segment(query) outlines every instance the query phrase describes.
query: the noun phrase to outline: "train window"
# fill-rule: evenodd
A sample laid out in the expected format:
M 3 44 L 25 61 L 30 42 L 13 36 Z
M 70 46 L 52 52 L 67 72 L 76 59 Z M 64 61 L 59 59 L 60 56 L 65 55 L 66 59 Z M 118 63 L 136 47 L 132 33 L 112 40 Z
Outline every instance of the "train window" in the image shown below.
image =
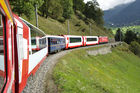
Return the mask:
M 71 37 L 70 38 L 70 43 L 74 43 L 81 42 L 81 38 Z
M 2 18 L 1 13 L 0 16 L 0 92 L 4 84 L 5 71 L 4 68 L 4 49 L 3 36 L 3 31 Z
M 97 41 L 97 38 L 87 38 L 87 41 Z
M 31 42 L 32 45 L 36 45 L 36 39 L 32 39 Z

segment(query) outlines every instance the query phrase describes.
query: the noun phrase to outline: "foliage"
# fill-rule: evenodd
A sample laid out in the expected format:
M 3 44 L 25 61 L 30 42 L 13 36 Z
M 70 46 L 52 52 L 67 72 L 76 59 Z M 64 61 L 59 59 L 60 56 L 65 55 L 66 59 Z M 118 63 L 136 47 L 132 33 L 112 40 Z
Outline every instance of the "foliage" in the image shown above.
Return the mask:
M 71 16 L 71 15 L 73 12 L 72 6 L 73 6 L 72 0 L 44 0 L 44 3 L 43 4 L 39 9 L 41 13 L 41 15 L 46 17 L 47 18 L 49 16 L 55 19 L 62 20 L 63 18 L 61 17 L 67 18 L 65 19 L 69 19 Z
M 123 34 L 120 28 L 118 28 L 118 29 L 115 36 L 115 41 L 123 41 L 124 36 L 123 35 Z
M 97 24 L 102 26 L 104 24 L 103 17 L 103 12 L 99 7 L 98 1 L 97 3 L 96 0 L 91 0 L 93 1 L 90 1 L 86 3 L 84 12 L 83 12 L 87 18 L 93 19 Z
M 53 19 L 57 19 L 61 17 L 62 17 L 63 11 L 63 9 L 60 3 L 60 0 L 44 0 L 44 3 L 43 4 L 39 9 L 41 13 L 41 15 L 46 17 L 47 18 L 49 16 L 53 18 Z
M 38 8 L 39 7 L 42 5 L 43 1 L 41 0 L 8 0 L 10 1 L 10 5 L 11 5 L 14 12 L 16 12 L 20 17 L 23 13 L 25 15 L 30 19 L 32 19 L 34 14 L 36 14 L 34 12 L 36 3 Z
M 78 19 L 86 20 L 86 18 L 84 14 L 77 10 L 76 12 L 75 10 L 75 14 L 80 18 Z
M 139 56 L 140 58 L 140 44 L 138 42 L 134 41 L 130 43 L 130 48 L 129 46 L 130 49 L 134 54 Z
M 73 8 L 76 13 L 76 10 L 79 10 L 77 11 L 83 12 L 85 8 L 85 5 L 84 0 L 73 0 Z
M 125 35 L 124 41 L 128 44 L 129 44 L 133 41 L 137 40 L 138 38 L 137 39 L 137 34 L 131 30 L 128 29 Z
M 139 35 L 136 37 L 138 37 L 137 41 L 140 45 L 140 33 L 136 35 Z
M 125 35 L 125 33 L 126 33 L 128 29 L 133 31 L 136 32 L 140 33 L 140 25 L 136 25 L 138 26 L 127 26 L 119 27 Z M 111 28 L 114 34 L 116 34 L 116 32 L 118 28 L 117 27 L 115 28 Z
M 63 17 L 67 19 L 70 19 L 72 14 L 73 14 L 73 1 L 71 0 L 61 0 L 61 4 L 63 8 Z
M 13 11 L 17 13 L 20 17 L 22 14 L 26 16 L 30 19 L 34 17 L 35 11 L 34 12 L 36 4 L 37 6 L 39 15 L 40 15 L 47 18 L 48 17 L 50 17 L 57 20 L 61 22 L 63 22 L 67 19 L 70 19 L 74 13 L 78 14 L 79 18 L 86 22 L 87 20 L 85 19 L 90 19 L 94 20 L 95 23 L 101 26 L 103 26 L 104 23 L 103 18 L 103 12 L 99 7 L 99 5 L 97 1 L 95 0 L 90 1 L 85 4 L 84 1 L 85 0 L 10 0 L 10 2 L 12 6 Z M 75 12 L 78 11 L 80 12 Z

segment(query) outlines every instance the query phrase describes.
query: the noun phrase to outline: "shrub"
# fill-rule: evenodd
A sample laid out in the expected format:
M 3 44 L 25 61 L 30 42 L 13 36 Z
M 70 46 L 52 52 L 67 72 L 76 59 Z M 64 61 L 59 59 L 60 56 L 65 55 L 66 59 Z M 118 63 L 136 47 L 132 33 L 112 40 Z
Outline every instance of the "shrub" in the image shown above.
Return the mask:
M 125 35 L 125 37 L 124 41 L 128 44 L 129 44 L 133 41 L 136 41 L 137 39 L 137 34 L 133 31 L 129 29 L 128 29 Z
M 140 57 L 140 44 L 138 42 L 134 41 L 130 43 L 129 49 L 136 55 Z
M 81 26 L 81 22 L 80 21 L 76 23 L 75 26 Z
M 76 15 L 80 18 L 78 19 L 82 19 L 82 20 L 86 19 L 86 16 L 79 11 L 76 11 Z
M 66 22 L 65 21 L 65 18 L 63 17 L 59 17 L 57 20 L 62 23 Z

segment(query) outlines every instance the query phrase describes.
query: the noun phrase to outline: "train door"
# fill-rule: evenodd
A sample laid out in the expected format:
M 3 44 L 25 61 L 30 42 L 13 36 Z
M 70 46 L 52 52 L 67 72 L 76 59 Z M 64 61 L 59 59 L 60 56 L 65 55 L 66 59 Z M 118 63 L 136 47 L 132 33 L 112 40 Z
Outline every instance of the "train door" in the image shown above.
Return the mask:
M 0 27 L 0 91 L 3 93 L 9 93 L 13 91 L 14 93 L 14 58 L 13 54 L 14 56 L 13 45 L 14 45 L 13 42 L 13 25 L 12 21 L 10 21 L 8 17 L 0 12 L 0 20 L 1 20 L 0 24 L 1 22 Z
M 29 60 L 29 29 L 15 14 L 14 17 L 16 25 L 15 27 L 16 29 L 16 35 L 17 51 L 17 57 L 16 61 L 17 60 L 16 64 L 15 68 L 16 66 L 16 77 L 17 75 L 16 80 L 16 85 L 19 90 L 16 92 L 22 92 L 22 91 L 26 84 L 28 75 L 28 66 L 29 62 L 28 64 Z

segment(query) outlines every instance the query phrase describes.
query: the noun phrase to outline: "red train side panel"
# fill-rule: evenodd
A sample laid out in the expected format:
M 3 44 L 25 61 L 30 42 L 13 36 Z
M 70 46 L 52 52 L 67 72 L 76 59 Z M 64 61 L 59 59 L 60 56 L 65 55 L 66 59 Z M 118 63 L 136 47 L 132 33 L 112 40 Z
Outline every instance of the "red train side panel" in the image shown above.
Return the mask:
M 73 48 L 83 46 L 83 37 L 81 36 L 68 35 L 64 35 L 66 43 L 66 49 L 71 48 Z
M 102 43 L 108 43 L 109 41 L 108 37 L 106 36 L 99 36 L 99 41 L 100 45 Z

